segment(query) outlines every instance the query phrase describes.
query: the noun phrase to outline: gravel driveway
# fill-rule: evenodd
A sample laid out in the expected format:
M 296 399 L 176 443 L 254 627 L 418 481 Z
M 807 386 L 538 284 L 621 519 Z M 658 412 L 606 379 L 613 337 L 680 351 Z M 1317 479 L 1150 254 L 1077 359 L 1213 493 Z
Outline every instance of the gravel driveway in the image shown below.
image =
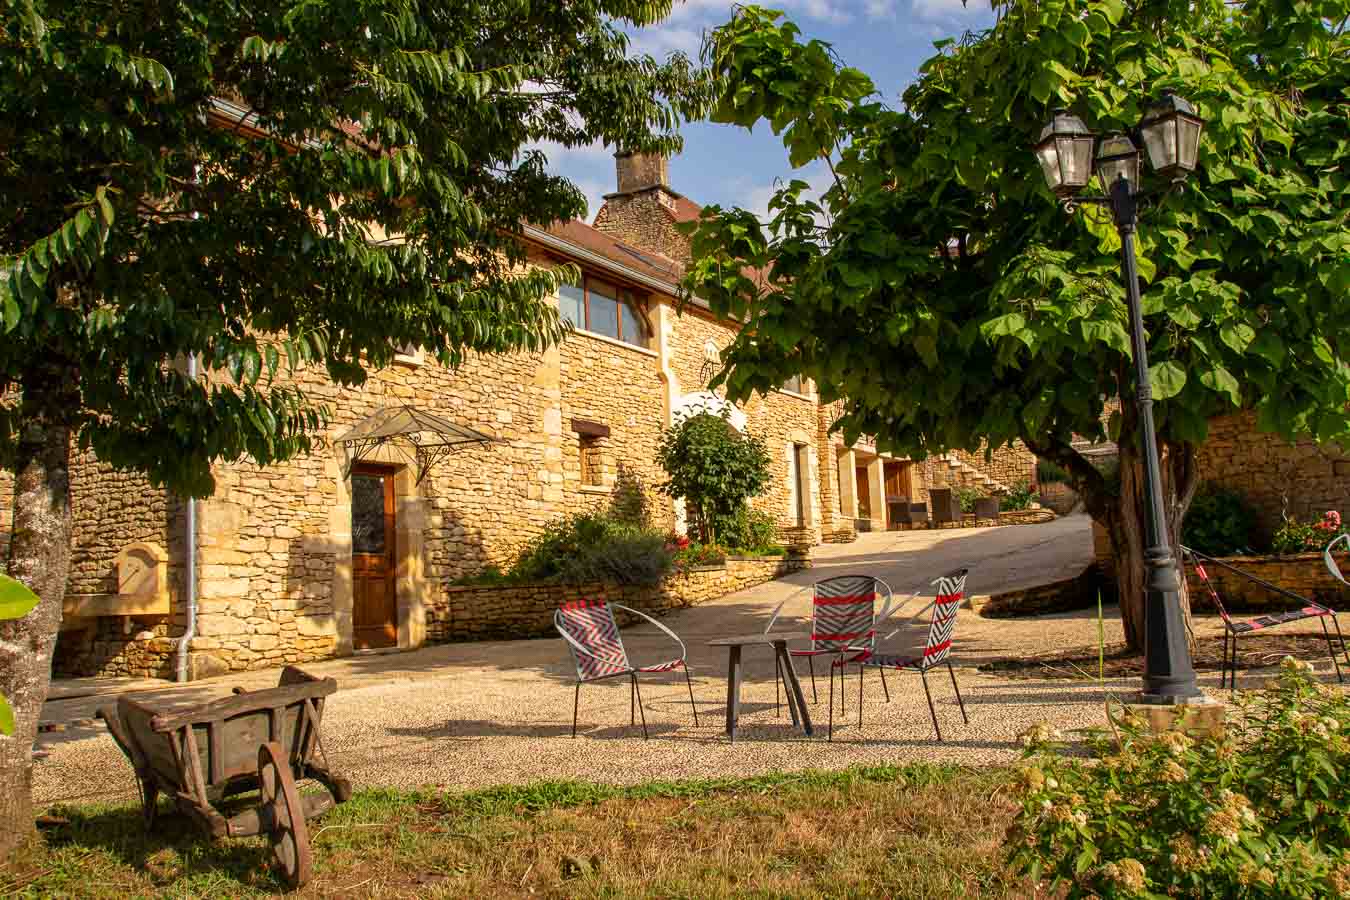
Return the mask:
M 1071 517 L 1038 526 L 864 535 L 855 544 L 820 547 L 815 569 L 672 614 L 664 620 L 687 642 L 700 720 L 694 727 L 683 677 L 678 672 L 645 679 L 641 688 L 651 740 L 629 724 L 629 687 L 620 681 L 588 685 L 581 690 L 580 735 L 569 738 L 574 683 L 570 659 L 559 639 L 441 645 L 409 653 L 356 657 L 309 665 L 308 670 L 338 678 L 341 690 L 327 703 L 323 742 L 333 767 L 363 786 L 466 788 L 542 779 L 575 778 L 613 782 L 730 775 L 886 761 L 927 760 L 981 764 L 1011 761 L 1018 755 L 1017 733 L 1043 719 L 1065 730 L 1101 724 L 1103 695 L 1096 684 L 1012 679 L 979 674 L 973 667 L 991 656 L 1096 644 L 1096 614 L 1064 614 L 1021 620 L 986 620 L 964 609 L 957 622 L 955 660 L 970 722 L 964 725 L 945 672 L 929 675 L 946 742 L 936 743 L 918 675 L 890 673 L 891 702 L 885 702 L 876 671 L 867 673 L 865 724 L 859 727 L 857 670 L 847 682 L 845 722 L 836 719 L 835 741 L 825 741 L 827 679 L 810 711 L 820 728 L 811 740 L 792 729 L 786 711 L 775 715 L 773 659 L 766 648 L 747 649 L 740 734 L 733 746 L 724 737 L 726 651 L 704 645 L 714 637 L 762 630 L 775 604 L 803 583 L 847 570 L 877 573 L 901 593 L 961 563 L 972 565 L 968 592 L 983 593 L 1076 575 L 1091 554 L 1086 518 Z M 131 769 L 102 727 L 77 724 L 41 737 L 49 756 L 35 765 L 34 792 L 39 803 L 135 797 Z M 251 689 L 275 684 L 275 672 L 261 672 L 178 686 L 152 683 L 160 698 L 187 703 L 227 694 L 236 684 Z M 87 682 L 60 685 L 43 718 L 52 721 L 78 721 L 105 697 L 79 696 Z M 645 663 L 668 659 L 673 645 L 654 628 L 645 626 L 626 629 L 623 637 L 633 659 Z M 899 645 L 921 643 L 923 629 L 917 624 L 898 639 Z M 1121 639 L 1119 623 L 1113 612 L 1106 624 L 1108 641 Z M 811 689 L 804 664 L 798 666 L 809 701 Z M 1121 682 L 1107 687 L 1122 693 L 1134 684 Z

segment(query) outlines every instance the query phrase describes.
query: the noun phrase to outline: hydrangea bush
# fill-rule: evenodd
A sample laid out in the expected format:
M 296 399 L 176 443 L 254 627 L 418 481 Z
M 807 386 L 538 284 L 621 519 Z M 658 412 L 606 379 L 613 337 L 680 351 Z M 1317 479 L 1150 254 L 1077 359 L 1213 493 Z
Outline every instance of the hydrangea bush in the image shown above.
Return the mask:
M 1021 810 L 1009 832 L 1007 846 L 1013 868 L 1035 880 L 1052 882 L 1051 889 L 1067 888 L 1067 897 L 1247 897 L 1350 898 L 1350 699 L 1343 691 L 1313 679 L 1310 664 L 1287 657 L 1271 687 L 1236 699 L 1224 736 L 1193 738 L 1177 730 L 1153 736 L 1144 722 L 1127 717 L 1117 736 L 1094 741 L 1095 759 L 1070 759 L 1055 751 L 1060 736 L 1043 725 L 1023 735 L 1029 751 L 1020 772 Z

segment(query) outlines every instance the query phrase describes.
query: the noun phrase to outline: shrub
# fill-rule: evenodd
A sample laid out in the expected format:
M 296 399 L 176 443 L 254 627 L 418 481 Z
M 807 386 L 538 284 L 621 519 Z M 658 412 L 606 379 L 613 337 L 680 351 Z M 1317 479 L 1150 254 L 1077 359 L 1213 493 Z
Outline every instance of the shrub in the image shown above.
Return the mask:
M 1277 554 L 1293 554 L 1320 550 L 1337 537 L 1347 532 L 1338 512 L 1330 510 L 1324 514 L 1322 519 L 1315 523 L 1308 523 L 1286 518 L 1272 537 L 1272 551 Z
M 584 513 L 561 518 L 552 523 L 523 550 L 507 577 L 514 582 L 560 582 L 574 584 L 597 582 L 610 582 L 622 584 L 654 584 L 670 569 L 672 557 L 662 532 L 624 522 L 604 514 Z
M 714 516 L 714 530 L 721 545 L 735 552 L 750 554 L 760 554 L 778 547 L 777 528 L 773 517 L 762 511 L 750 508 L 748 504 L 742 504 L 733 514 Z
M 1182 540 L 1185 545 L 1207 555 L 1220 556 L 1251 552 L 1252 535 L 1256 527 L 1256 514 L 1238 493 L 1206 484 L 1197 493 L 1187 512 L 1182 525 Z
M 979 489 L 972 487 L 955 487 L 953 492 L 963 513 L 969 513 L 974 512 L 977 501 L 986 497 Z
M 999 508 L 1003 511 L 1011 511 L 1028 509 L 1036 496 L 1029 482 L 1024 480 L 1016 484 L 999 498 Z
M 1038 459 L 1036 467 L 1036 477 L 1037 483 L 1042 485 L 1058 483 L 1069 484 L 1068 475 L 1064 469 L 1050 460 Z
M 1098 762 L 1067 758 L 1055 752 L 1049 728 L 1040 725 L 1023 736 L 1031 746 L 1021 773 L 1021 808 L 1005 843 L 1013 867 L 1037 880 L 1051 880 L 1070 897 L 1350 897 L 1350 697 L 1311 678 L 1310 664 L 1285 657 L 1279 677 L 1269 689 L 1243 697 L 1222 738 L 1193 739 L 1178 731 L 1151 736 L 1142 722 L 1126 718 L 1119 743 L 1097 741 Z
M 498 567 L 489 565 L 471 575 L 462 576 L 449 582 L 449 586 L 455 587 L 466 586 L 503 586 L 513 583 L 512 577 L 508 574 L 502 573 Z
M 670 497 L 685 500 L 692 524 L 703 542 L 711 543 L 717 538 L 716 521 L 717 516 L 732 515 L 752 497 L 763 491 L 769 480 L 770 458 L 762 440 L 750 434 L 740 434 L 725 418 L 703 412 L 688 418 L 664 432 L 656 456 L 669 478 L 659 488 Z
M 675 552 L 674 559 L 674 564 L 680 568 L 715 565 L 725 564 L 727 553 L 723 547 L 716 545 L 706 545 L 694 542 L 687 542 L 685 547 Z

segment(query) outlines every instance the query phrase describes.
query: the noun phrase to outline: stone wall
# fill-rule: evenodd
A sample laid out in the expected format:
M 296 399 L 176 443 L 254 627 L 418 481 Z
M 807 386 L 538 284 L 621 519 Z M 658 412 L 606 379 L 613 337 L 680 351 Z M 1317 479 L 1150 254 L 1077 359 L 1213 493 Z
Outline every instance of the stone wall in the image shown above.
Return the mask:
M 954 451 L 953 455 L 963 462 L 982 473 L 1008 487 L 1014 487 L 1020 482 L 1035 483 L 1036 457 L 1018 440 L 1011 446 L 1003 446 L 996 449 L 987 461 L 983 449 L 973 453 L 962 451 Z
M 1350 515 L 1350 458 L 1330 446 L 1320 446 L 1306 436 L 1293 443 L 1257 429 L 1254 413 L 1242 413 L 1210 420 L 1207 440 L 1199 447 L 1198 460 L 1202 480 L 1238 492 L 1256 510 L 1260 528 L 1266 538 L 1278 528 L 1284 514 L 1303 520 L 1319 520 L 1327 509 Z
M 1047 584 L 986 595 L 971 596 L 970 604 L 972 609 L 984 618 L 1009 618 L 1042 615 L 1097 607 L 1099 589 L 1102 593 L 1102 600 L 1106 603 L 1113 602 L 1103 583 L 1099 568 L 1090 565 L 1079 576 Z
M 656 616 L 671 610 L 698 605 L 726 594 L 773 579 L 803 567 L 800 562 L 783 558 L 731 558 L 722 566 L 701 567 L 670 575 L 655 587 L 604 585 L 543 585 L 488 587 L 450 587 L 437 595 L 428 614 L 427 633 L 434 642 L 535 637 L 555 634 L 552 616 L 561 604 L 581 598 L 603 599 L 627 605 Z
M 171 597 L 182 596 L 182 566 L 185 542 L 183 502 L 161 488 L 153 488 L 142 474 L 115 471 L 88 452 L 74 456 L 71 468 L 72 536 L 68 596 L 75 599 L 89 595 L 117 595 L 118 585 L 115 563 L 118 553 L 129 544 L 142 541 L 156 544 L 168 553 L 168 583 Z M 96 674 L 152 677 L 169 675 L 175 642 L 186 624 L 181 610 L 175 614 L 158 616 L 66 618 L 54 652 L 53 671 L 59 674 Z
M 1069 485 L 1059 482 L 1054 482 L 1047 484 L 1042 484 L 1039 489 L 1039 502 L 1060 515 L 1067 514 L 1078 504 L 1079 500 L 1077 493 Z
M 569 511 L 604 507 L 615 499 L 616 491 L 638 490 L 644 498 L 648 515 L 655 526 L 674 527 L 672 500 L 655 489 L 665 476 L 655 457 L 666 419 L 665 389 L 656 353 L 577 332 L 563 344 L 560 353 L 562 444 L 563 506 Z M 580 436 L 571 429 L 574 418 L 609 427 L 609 436 L 596 439 L 600 455 L 601 485 L 591 486 L 581 484 Z M 554 449 L 545 447 L 545 459 L 550 461 Z

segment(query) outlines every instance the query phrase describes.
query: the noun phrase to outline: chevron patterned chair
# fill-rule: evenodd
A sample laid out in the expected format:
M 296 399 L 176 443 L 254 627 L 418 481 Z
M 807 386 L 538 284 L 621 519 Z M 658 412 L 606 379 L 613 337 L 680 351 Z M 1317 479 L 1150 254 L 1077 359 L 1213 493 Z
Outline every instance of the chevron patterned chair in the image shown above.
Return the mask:
M 641 714 L 644 739 L 648 736 L 638 683 L 638 674 L 652 674 L 682 669 L 686 677 L 695 727 L 698 723 L 691 678 L 686 663 L 687 651 L 682 640 L 666 626 L 640 611 L 618 604 L 608 603 L 601 599 L 582 599 L 565 604 L 555 611 L 554 620 L 555 627 L 568 646 L 575 664 L 577 679 L 574 701 L 572 737 L 576 736 L 580 688 L 585 683 L 626 676 L 630 679 L 630 724 L 636 724 L 636 714 Z M 679 659 L 644 666 L 635 666 L 630 663 L 614 613 L 616 609 L 644 619 L 675 641 L 679 648 Z
M 832 656 L 830 674 L 830 730 L 831 736 L 834 710 L 834 682 L 836 671 L 840 677 L 840 700 L 843 705 L 843 676 L 845 667 L 862 659 L 874 649 L 877 626 L 894 611 L 892 590 L 883 580 L 869 575 L 845 575 L 822 580 L 785 598 L 773 612 L 764 633 L 771 633 L 785 606 L 808 591 L 812 597 L 811 644 L 806 648 L 788 650 L 791 657 L 805 657 L 808 662 L 814 703 L 818 701 L 813 660 L 818 656 Z M 776 703 L 782 672 L 777 671 Z M 889 692 L 883 671 L 882 682 L 889 700 Z
M 932 608 L 932 614 L 924 647 L 920 655 L 905 655 L 872 651 L 857 660 L 860 664 L 859 724 L 862 720 L 862 670 L 873 666 L 883 672 L 887 669 L 916 672 L 921 676 L 933 724 L 939 741 L 942 737 L 927 679 L 927 672 L 945 663 L 953 685 L 964 723 L 969 723 L 950 658 L 956 619 L 964 594 L 968 569 L 963 568 L 943 575 L 931 583 L 936 586 L 935 600 L 925 609 Z
M 1318 619 L 1339 681 L 1344 682 L 1335 641 L 1339 641 L 1339 653 L 1350 666 L 1350 655 L 1335 610 L 1245 572 L 1226 563 L 1185 546 L 1180 546 L 1183 560 L 1189 559 L 1193 568 L 1219 613 L 1224 627 L 1224 642 L 1222 652 L 1220 689 L 1226 685 L 1235 693 L 1238 664 L 1238 642 L 1241 635 L 1307 619 Z M 1276 595 L 1300 604 L 1298 608 L 1274 612 L 1244 620 L 1233 620 L 1206 569 L 1206 562 L 1263 587 Z M 1333 556 L 1338 544 L 1345 543 L 1350 549 L 1350 537 L 1342 536 L 1330 542 L 1323 552 L 1323 559 L 1330 575 L 1347 584 Z M 1329 618 L 1337 633 L 1334 640 L 1327 623 Z

